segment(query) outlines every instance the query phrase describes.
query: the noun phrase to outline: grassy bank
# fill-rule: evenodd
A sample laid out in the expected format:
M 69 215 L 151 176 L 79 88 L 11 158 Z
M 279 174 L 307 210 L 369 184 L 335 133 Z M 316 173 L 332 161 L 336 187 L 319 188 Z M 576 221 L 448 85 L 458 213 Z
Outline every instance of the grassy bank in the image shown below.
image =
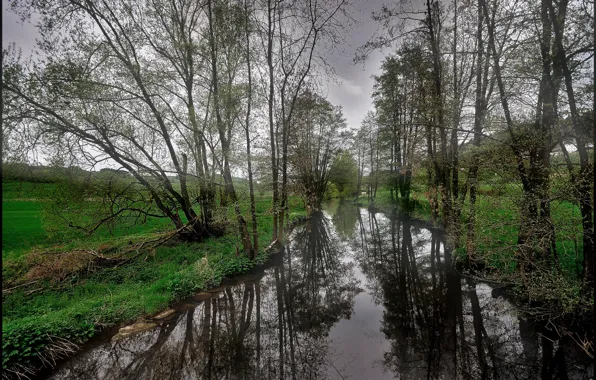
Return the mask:
M 522 274 L 518 271 L 517 243 L 520 221 L 519 205 L 521 201 L 522 193 L 518 187 L 505 185 L 497 186 L 483 185 L 479 190 L 476 206 L 476 234 L 473 243 L 474 252 L 472 258 L 476 275 L 511 286 L 512 293 L 518 299 L 521 309 L 538 318 L 554 318 L 561 322 L 565 320 L 581 324 L 582 316 L 591 315 L 594 302 L 593 295 L 582 291 L 581 271 L 583 262 L 581 216 L 578 206 L 569 200 L 557 199 L 551 202 L 551 214 L 556 236 L 556 250 L 558 265 L 549 270 L 543 270 Z M 431 221 L 431 210 L 425 187 L 418 185 L 413 193 L 408 212 L 417 219 Z M 375 200 L 369 203 L 364 196 L 356 201 L 379 211 L 389 213 L 399 210 L 405 211 L 403 206 L 392 200 L 389 190 L 378 190 Z M 462 263 L 466 262 L 466 237 L 469 219 L 469 202 L 467 198 L 462 207 L 461 228 L 454 257 Z M 451 236 L 451 246 L 456 243 Z
M 476 227 L 475 252 L 478 258 L 483 260 L 488 267 L 512 273 L 516 267 L 514 253 L 517 243 L 519 228 L 519 214 L 518 203 L 521 197 L 521 193 L 518 189 L 512 188 L 506 193 L 502 193 L 487 185 L 481 188 L 478 195 L 476 205 Z M 551 213 L 556 233 L 556 245 L 561 270 L 570 276 L 576 276 L 581 270 L 581 265 L 583 258 L 581 254 L 582 245 L 581 216 L 578 206 L 569 201 L 551 202 Z M 366 197 L 360 197 L 356 201 L 383 212 L 388 213 L 398 210 L 408 211 L 415 218 L 432 222 L 431 209 L 429 202 L 424 190 L 420 189 L 412 194 L 409 207 L 405 207 L 391 198 L 390 191 L 385 189 L 377 191 L 377 197 L 371 202 L 367 202 Z M 469 201 L 467 198 L 463 205 L 461 214 L 462 228 L 465 232 L 469 218 Z M 455 253 L 457 257 L 463 258 L 465 254 L 464 248 L 458 248 Z M 465 233 L 460 235 L 459 247 L 465 246 Z
M 171 227 L 158 219 L 131 229 L 115 231 L 112 235 L 107 233 L 65 241 L 58 236 L 48 237 L 42 228 L 41 215 L 43 196 L 29 192 L 21 192 L 18 197 L 10 188 L 3 190 L 3 309 L 3 369 L 25 373 L 29 369 L 51 364 L 56 357 L 67 354 L 74 347 L 71 343 L 80 344 L 104 328 L 154 314 L 200 290 L 219 285 L 224 277 L 242 273 L 265 262 L 269 255 L 262 250 L 271 240 L 270 198 L 265 196 L 258 199 L 257 208 L 261 249 L 254 261 L 236 253 L 240 243 L 231 227 L 230 233 L 218 238 L 210 238 L 200 243 L 183 243 L 171 241 L 122 265 L 99 265 L 89 251 L 101 252 L 107 248 L 124 247 L 158 236 Z M 298 199 L 290 199 L 291 220 L 306 214 Z M 242 210 L 248 211 L 248 206 L 243 204 Z

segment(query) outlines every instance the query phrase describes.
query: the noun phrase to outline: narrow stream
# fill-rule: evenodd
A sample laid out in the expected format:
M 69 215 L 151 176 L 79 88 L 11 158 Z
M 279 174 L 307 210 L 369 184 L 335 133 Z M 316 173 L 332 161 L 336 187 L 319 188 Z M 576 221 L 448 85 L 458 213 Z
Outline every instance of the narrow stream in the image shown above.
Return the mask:
M 294 230 L 289 244 L 273 265 L 261 273 L 240 278 L 234 283 L 211 292 L 198 295 L 152 329 L 121 339 L 114 339 L 79 354 L 63 364 L 51 375 L 50 379 L 294 379 L 594 379 L 594 365 L 573 343 L 553 340 L 548 330 L 518 318 L 515 308 L 487 284 L 470 281 L 451 269 L 451 255 L 444 247 L 442 232 L 405 217 L 393 219 L 345 203 L 334 210 L 316 214 L 310 221 Z

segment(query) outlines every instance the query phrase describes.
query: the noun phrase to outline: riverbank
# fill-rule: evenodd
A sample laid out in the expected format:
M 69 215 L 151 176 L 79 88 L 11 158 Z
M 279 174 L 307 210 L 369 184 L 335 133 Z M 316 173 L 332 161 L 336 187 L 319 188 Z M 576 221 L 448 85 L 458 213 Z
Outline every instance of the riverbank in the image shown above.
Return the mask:
M 522 196 L 513 190 L 506 194 L 499 193 L 488 187 L 479 191 L 476 207 L 476 234 L 473 242 L 474 250 L 473 260 L 483 264 L 484 268 L 497 270 L 506 273 L 514 273 L 516 268 L 515 249 L 517 245 L 519 226 L 519 214 L 517 201 Z M 579 279 L 583 260 L 582 251 L 581 226 L 581 215 L 578 207 L 571 202 L 564 201 L 552 202 L 552 218 L 556 231 L 556 246 L 558 263 L 561 273 L 572 278 Z M 354 203 L 366 206 L 369 210 L 387 213 L 402 212 L 407 212 L 411 217 L 435 224 L 439 227 L 443 227 L 440 222 L 432 221 L 431 208 L 426 194 L 422 189 L 413 193 L 408 205 L 392 200 L 389 190 L 379 190 L 375 199 L 369 203 L 366 197 L 358 197 Z M 457 244 L 452 240 L 452 246 L 458 246 L 454 253 L 459 260 L 466 260 L 466 236 L 465 231 L 459 237 Z M 469 203 L 467 199 L 462 206 L 461 227 L 464 231 L 467 227 Z
M 41 231 L 41 224 L 22 222 L 3 227 L 3 370 L 14 374 L 31 375 L 41 367 L 53 366 L 60 358 L 72 355 L 80 345 L 104 329 L 134 321 L 141 317 L 155 315 L 180 300 L 202 290 L 218 286 L 224 278 L 244 273 L 264 264 L 275 250 L 265 250 L 272 237 L 270 216 L 267 212 L 271 199 L 262 196 L 257 203 L 259 236 L 261 248 L 254 261 L 237 252 L 241 244 L 233 232 L 217 238 L 210 238 L 200 243 L 185 243 L 173 240 L 146 252 L 139 250 L 141 254 L 128 262 L 110 264 L 110 252 L 127 246 L 141 247 L 144 242 L 158 239 L 166 233 L 154 223 L 129 231 L 121 231 L 112 238 L 108 236 L 85 240 L 64 242 L 57 245 Z M 39 199 L 5 197 L 3 192 L 3 204 L 9 205 L 10 218 L 20 214 L 35 222 L 39 215 Z M 307 214 L 297 198 L 290 203 L 290 222 L 301 220 Z M 26 227 L 36 232 L 36 239 L 21 242 L 10 235 Z M 244 204 L 242 210 L 249 210 Z M 7 219 L 3 209 L 3 219 Z
M 200 293 L 176 305 L 162 317 L 102 335 L 103 341 L 98 341 L 48 374 L 48 380 L 89 379 L 222 379 L 239 374 L 250 379 L 291 378 L 331 379 L 344 378 L 366 379 L 425 378 L 451 378 L 456 374 L 462 378 L 479 379 L 484 372 L 491 379 L 521 378 L 531 380 L 549 377 L 577 379 L 593 377 L 593 364 L 568 341 L 553 341 L 540 324 L 520 318 L 514 305 L 508 299 L 495 295 L 495 287 L 464 277 L 451 266 L 451 254 L 445 250 L 443 230 L 400 214 L 392 216 L 369 212 L 346 203 L 332 202 L 289 236 L 285 250 L 261 270 L 245 276 L 238 276 L 215 289 Z
M 558 200 L 551 203 L 552 218 L 556 235 L 557 267 L 550 271 L 538 271 L 521 275 L 517 267 L 517 243 L 519 227 L 518 199 L 522 196 L 517 189 L 509 188 L 505 190 L 485 186 L 479 190 L 476 206 L 476 234 L 473 242 L 474 252 L 472 257 L 468 258 L 466 247 L 468 243 L 466 237 L 469 203 L 465 201 L 462 208 L 461 232 L 457 243 L 451 235 L 446 242 L 452 247 L 454 259 L 459 270 L 475 278 L 501 284 L 510 298 L 517 304 L 522 314 L 529 318 L 550 321 L 558 329 L 560 334 L 571 336 L 589 355 L 593 355 L 594 332 L 592 325 L 594 314 L 594 295 L 592 291 L 585 291 L 581 278 L 582 254 L 581 215 L 577 206 L 567 200 Z M 423 186 L 412 193 L 411 201 L 406 205 L 392 200 L 389 190 L 379 190 L 375 199 L 371 203 L 364 197 L 357 198 L 354 203 L 366 206 L 370 211 L 390 214 L 400 212 L 406 212 L 413 218 L 432 223 L 431 208 Z M 437 227 L 443 227 L 440 223 L 434 222 Z

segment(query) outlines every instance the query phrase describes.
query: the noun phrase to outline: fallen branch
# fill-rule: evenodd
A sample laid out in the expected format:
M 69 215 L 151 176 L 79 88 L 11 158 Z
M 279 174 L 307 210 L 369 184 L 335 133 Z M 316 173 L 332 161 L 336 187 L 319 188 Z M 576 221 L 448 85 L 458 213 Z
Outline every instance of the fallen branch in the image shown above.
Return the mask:
M 147 247 L 146 249 L 153 250 L 159 246 L 164 244 L 173 238 L 178 235 L 186 229 L 192 226 L 192 225 L 196 220 L 196 218 L 175 230 L 170 232 L 163 236 L 161 236 L 156 239 L 142 242 L 130 248 L 123 253 L 125 255 L 134 251 L 135 253 L 132 257 L 119 260 L 123 260 L 116 265 L 119 266 L 136 258 L 142 255 L 146 250 L 141 250 L 145 244 L 155 243 Z
M 24 287 L 35 283 L 39 281 L 40 280 L 35 280 L 33 281 L 32 281 L 15 286 L 11 288 L 5 289 L 2 290 L 2 293 L 8 293 L 18 288 Z
M 114 261 L 119 259 L 117 258 L 112 258 L 101 255 L 98 251 L 94 250 L 86 250 L 82 252 L 88 253 L 102 260 Z
M 45 289 L 43 288 L 38 288 L 30 290 L 29 290 L 25 292 L 25 296 L 26 294 L 27 296 L 32 294 L 36 292 Z
M 268 251 L 278 244 L 278 239 L 275 239 L 275 240 L 271 242 L 269 246 L 268 246 L 263 250 L 266 252 Z

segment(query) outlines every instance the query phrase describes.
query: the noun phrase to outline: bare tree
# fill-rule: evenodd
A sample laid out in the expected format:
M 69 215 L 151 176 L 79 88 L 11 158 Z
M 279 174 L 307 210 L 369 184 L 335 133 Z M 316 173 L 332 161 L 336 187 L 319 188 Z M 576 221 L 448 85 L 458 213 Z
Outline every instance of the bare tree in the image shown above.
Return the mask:
M 196 162 L 205 157 L 204 138 L 192 139 L 200 134 L 193 97 L 194 63 L 193 37 L 198 35 L 198 19 L 201 9 L 188 2 L 175 3 L 164 10 L 160 2 L 121 4 L 82 2 L 66 0 L 54 3 L 15 3 L 16 8 L 25 11 L 29 5 L 43 15 L 40 28 L 43 37 L 40 45 L 48 58 L 40 64 L 32 62 L 22 64 L 23 72 L 19 78 L 3 78 L 3 89 L 22 100 L 24 107 L 12 108 L 4 113 L 17 113 L 32 123 L 28 131 L 44 143 L 62 142 L 70 151 L 96 163 L 110 159 L 128 171 L 149 193 L 157 209 L 179 229 L 184 223 L 182 216 L 191 224 L 194 238 L 202 238 L 212 232 L 208 204 L 204 205 L 201 218 L 192 207 L 199 199 L 191 199 L 188 154 L 194 152 Z M 99 153 L 91 158 L 87 147 L 92 147 Z M 64 37 L 60 43 L 52 43 L 54 36 Z M 186 108 L 186 112 L 179 113 L 178 106 Z M 179 180 L 180 187 L 174 186 L 174 178 Z

